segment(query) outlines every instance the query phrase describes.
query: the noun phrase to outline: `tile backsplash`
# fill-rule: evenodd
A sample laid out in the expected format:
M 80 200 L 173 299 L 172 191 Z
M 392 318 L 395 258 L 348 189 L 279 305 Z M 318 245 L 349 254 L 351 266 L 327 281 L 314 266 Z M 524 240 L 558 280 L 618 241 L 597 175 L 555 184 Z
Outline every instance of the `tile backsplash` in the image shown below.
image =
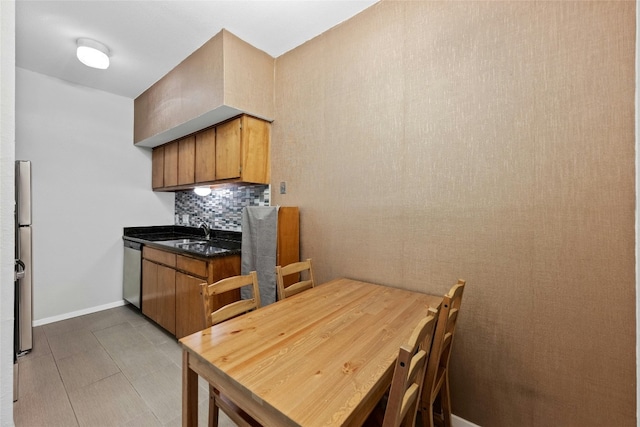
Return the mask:
M 192 190 L 175 192 L 175 225 L 182 225 L 199 226 L 202 221 L 206 222 L 211 228 L 232 231 L 241 231 L 241 225 L 242 209 L 246 206 L 270 206 L 270 190 L 269 185 L 249 184 L 231 184 L 223 187 L 213 188 L 211 194 L 207 196 L 198 196 Z

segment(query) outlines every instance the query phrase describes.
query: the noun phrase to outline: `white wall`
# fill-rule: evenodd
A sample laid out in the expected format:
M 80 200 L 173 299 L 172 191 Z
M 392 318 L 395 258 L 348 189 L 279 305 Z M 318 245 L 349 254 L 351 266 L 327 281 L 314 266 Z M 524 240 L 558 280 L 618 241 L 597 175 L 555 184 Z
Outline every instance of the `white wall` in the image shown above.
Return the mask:
M 0 426 L 13 426 L 13 408 L 12 404 L 13 390 L 13 364 L 12 360 L 13 348 L 13 271 L 14 249 L 13 212 L 14 188 L 14 121 L 15 39 L 15 2 L 2 0 L 0 4 L 0 201 L 0 359 Z
M 174 195 L 170 193 L 155 193 L 151 191 L 151 150 L 133 147 L 133 100 L 108 93 L 68 83 L 48 76 L 16 68 L 16 160 L 32 160 L 33 281 L 34 322 L 40 324 L 122 303 L 122 228 L 128 226 L 173 224 Z M 109 72 L 87 69 L 88 73 Z

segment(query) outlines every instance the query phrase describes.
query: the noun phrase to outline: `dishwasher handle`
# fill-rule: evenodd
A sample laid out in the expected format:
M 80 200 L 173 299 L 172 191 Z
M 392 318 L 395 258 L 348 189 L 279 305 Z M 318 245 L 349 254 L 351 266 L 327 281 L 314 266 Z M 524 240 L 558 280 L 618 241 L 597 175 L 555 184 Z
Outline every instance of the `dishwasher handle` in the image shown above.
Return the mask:
M 124 247 L 130 248 L 136 250 L 141 251 L 142 249 L 143 244 L 141 243 L 128 240 L 124 240 Z

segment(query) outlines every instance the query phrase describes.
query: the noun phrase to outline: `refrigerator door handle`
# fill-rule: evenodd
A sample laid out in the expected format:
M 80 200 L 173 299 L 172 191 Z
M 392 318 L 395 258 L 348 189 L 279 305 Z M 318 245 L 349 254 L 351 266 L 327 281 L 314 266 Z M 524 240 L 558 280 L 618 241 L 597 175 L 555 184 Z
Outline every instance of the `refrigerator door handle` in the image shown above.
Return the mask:
M 25 271 L 26 267 L 23 261 L 19 259 L 15 259 L 15 269 L 14 280 L 19 280 L 24 278 L 25 276 Z

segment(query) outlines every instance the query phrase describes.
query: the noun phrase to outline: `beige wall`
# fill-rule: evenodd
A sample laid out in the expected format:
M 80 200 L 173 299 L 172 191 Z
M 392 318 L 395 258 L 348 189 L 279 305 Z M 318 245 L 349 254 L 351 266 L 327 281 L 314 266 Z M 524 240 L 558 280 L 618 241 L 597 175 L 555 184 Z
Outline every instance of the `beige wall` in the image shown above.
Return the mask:
M 300 206 L 302 257 L 312 257 L 319 281 L 345 276 L 442 295 L 459 277 L 468 280 L 452 361 L 453 413 L 482 426 L 635 426 L 634 92 L 635 2 L 399 2 L 385 1 L 276 60 L 276 119 L 273 125 L 272 184 L 287 181 L 287 195 L 273 194 L 273 204 Z

